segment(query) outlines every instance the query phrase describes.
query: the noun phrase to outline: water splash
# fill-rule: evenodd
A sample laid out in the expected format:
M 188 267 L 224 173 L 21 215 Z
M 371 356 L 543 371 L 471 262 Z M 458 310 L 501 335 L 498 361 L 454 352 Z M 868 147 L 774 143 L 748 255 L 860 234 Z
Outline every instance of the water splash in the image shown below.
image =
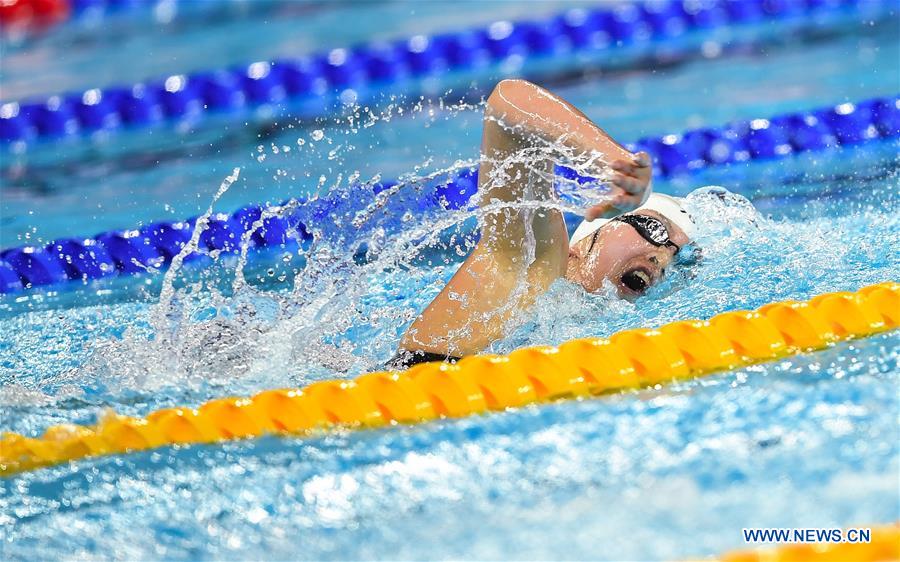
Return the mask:
M 570 197 L 551 204 L 527 200 L 512 204 L 474 199 L 468 207 L 451 212 L 419 207 L 419 202 L 435 194 L 433 185 L 478 163 L 467 155 L 424 152 L 415 167 L 401 175 L 386 169 L 369 170 L 341 165 L 364 142 L 392 133 L 397 106 L 378 112 L 360 107 L 339 119 L 316 126 L 322 135 L 286 130 L 296 140 L 277 139 L 262 148 L 278 182 L 304 181 L 291 162 L 319 162 L 308 170 L 319 186 L 311 195 L 267 207 L 242 237 L 238 254 L 201 255 L 203 269 L 186 265 L 191 247 L 195 249 L 214 207 L 238 181 L 238 170 L 223 181 L 197 225 L 190 242 L 164 278 L 157 302 L 102 307 L 107 319 L 91 326 L 75 322 L 73 332 L 83 339 L 76 351 L 64 329 L 58 336 L 70 359 L 53 364 L 35 377 L 12 376 L 4 379 L 3 388 L 26 388 L 48 400 L 62 400 L 89 418 L 97 403 L 109 403 L 143 412 L 147 404 L 190 403 L 215 395 L 251 393 L 261 388 L 301 385 L 313 380 L 379 369 L 394 352 L 404 329 L 440 290 L 477 241 L 478 226 L 490 212 L 515 211 L 528 223 L 529 214 L 547 207 L 578 216 L 584 209 Z M 804 298 L 816 292 L 857 287 L 897 276 L 900 265 L 884 245 L 898 242 L 896 217 L 885 222 L 884 213 L 897 203 L 888 188 L 882 209 L 851 212 L 835 226 L 827 217 L 804 222 L 770 220 L 760 215 L 746 199 L 721 189 L 705 189 L 687 197 L 688 208 L 698 220 L 704 261 L 687 271 L 675 271 L 647 297 L 634 303 L 618 300 L 611 288 L 594 295 L 561 280 L 526 313 L 510 315 L 505 336 L 487 349 L 499 353 L 523 345 L 555 343 L 575 337 L 603 335 L 624 328 L 658 324 L 685 317 L 707 317 L 731 307 L 755 307 L 776 298 Z M 493 172 L 481 180 L 491 185 L 509 181 L 520 168 L 527 168 L 526 193 L 532 182 L 550 180 L 550 170 L 531 165 L 542 159 L 551 159 L 603 180 L 606 165 L 594 155 L 580 155 L 554 142 L 539 143 L 504 161 L 491 161 Z M 250 260 L 253 235 L 273 216 L 308 225 L 308 232 L 291 231 L 287 243 L 259 260 Z M 424 104 L 405 115 L 436 128 L 450 120 L 476 118 L 481 106 Z M 527 229 L 521 257 L 524 264 L 534 259 L 534 241 Z M 383 176 L 402 176 L 399 183 L 378 193 L 372 192 Z M 853 245 L 834 238 L 837 232 L 849 237 L 867 231 L 865 242 Z M 822 237 L 835 240 L 823 248 Z M 86 405 L 71 400 L 90 397 Z
M 212 200 L 207 209 L 196 221 L 190 239 L 173 258 L 169 267 L 164 276 L 158 304 L 151 319 L 151 323 L 154 327 L 158 335 L 159 341 L 164 342 L 168 341 L 165 336 L 168 331 L 165 325 L 165 314 L 169 310 L 173 298 L 175 294 L 174 281 L 179 272 L 186 257 L 198 252 L 202 233 L 208 229 L 209 221 L 216 203 L 240 177 L 240 168 L 234 168 L 231 175 L 227 176 L 220 185 L 218 191 L 213 195 Z

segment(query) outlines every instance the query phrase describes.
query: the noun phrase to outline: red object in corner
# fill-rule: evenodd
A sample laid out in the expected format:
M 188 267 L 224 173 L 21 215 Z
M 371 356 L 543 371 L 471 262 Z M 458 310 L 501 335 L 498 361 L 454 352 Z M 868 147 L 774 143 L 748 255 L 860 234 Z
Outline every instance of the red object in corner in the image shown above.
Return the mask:
M 33 26 L 44 26 L 57 23 L 68 18 L 70 11 L 69 0 L 0 0 L 0 24 L 5 26 L 9 25 L 18 27 Z

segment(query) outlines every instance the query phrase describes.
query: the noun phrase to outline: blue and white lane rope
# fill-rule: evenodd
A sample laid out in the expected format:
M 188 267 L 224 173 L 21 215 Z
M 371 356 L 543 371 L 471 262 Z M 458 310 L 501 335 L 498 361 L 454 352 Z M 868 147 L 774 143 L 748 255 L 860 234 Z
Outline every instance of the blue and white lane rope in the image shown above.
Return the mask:
M 410 79 L 418 79 L 444 72 L 482 69 L 515 57 L 522 62 L 579 55 L 615 55 L 624 49 L 661 42 L 670 46 L 693 34 L 712 34 L 734 25 L 769 23 L 797 24 L 811 28 L 896 15 L 896 0 L 660 0 L 589 9 L 569 10 L 541 21 L 500 21 L 475 29 L 340 48 L 295 59 L 258 62 L 244 66 L 172 76 L 136 84 L 51 96 L 37 101 L 0 103 L 0 146 L 22 147 L 28 143 L 122 129 L 148 127 L 163 121 L 197 121 L 210 114 L 225 114 L 265 105 L 310 103 L 325 110 L 328 104 L 322 100 L 342 92 L 379 92 Z
M 627 147 L 631 150 L 647 150 L 653 157 L 657 177 L 670 177 L 722 165 L 779 158 L 837 146 L 851 146 L 873 141 L 900 137 L 900 95 L 889 98 L 879 98 L 761 119 L 735 121 L 724 126 L 690 130 L 680 135 L 644 138 Z M 88 239 L 68 238 L 54 241 L 43 247 L 19 247 L 0 251 L 0 294 L 69 281 L 85 281 L 164 268 L 190 239 L 196 219 L 183 221 L 152 223 L 135 230 L 105 232 Z M 231 214 L 213 214 L 200 239 L 200 247 L 206 251 L 237 253 L 243 234 L 262 216 L 263 207 L 247 206 Z M 423 192 L 421 199 L 414 202 L 419 211 L 463 208 L 478 189 L 476 170 L 465 170 Z M 286 216 L 267 218 L 251 239 L 252 246 L 259 248 L 284 246 L 292 241 L 309 239 L 309 230 L 294 213 Z M 298 205 L 320 205 L 315 209 L 303 209 L 306 216 L 321 217 L 331 209 L 329 201 L 324 199 Z M 579 176 L 568 168 L 558 167 L 557 174 L 582 182 L 593 181 Z M 373 185 L 373 195 L 397 184 L 389 181 Z

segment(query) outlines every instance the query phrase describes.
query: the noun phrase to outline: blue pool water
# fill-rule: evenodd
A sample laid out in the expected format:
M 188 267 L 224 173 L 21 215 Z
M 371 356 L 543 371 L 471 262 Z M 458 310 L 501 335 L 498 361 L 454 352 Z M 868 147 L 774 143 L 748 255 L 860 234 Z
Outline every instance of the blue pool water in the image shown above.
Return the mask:
M 742 527 L 820 527 L 886 523 L 900 519 L 896 488 L 900 463 L 898 338 L 894 332 L 782 361 L 636 393 L 406 427 L 305 439 L 271 438 L 85 460 L 0 480 L 1 557 L 12 560 L 112 557 L 120 559 L 278 558 L 669 559 L 705 556 L 742 546 Z M 375 213 L 359 232 L 346 225 L 370 202 L 351 200 L 322 222 L 322 244 L 312 252 L 261 254 L 241 271 L 250 284 L 234 291 L 235 257 L 221 257 L 177 272 L 174 295 L 159 299 L 162 276 L 138 277 L 71 289 L 0 297 L 0 428 L 35 436 L 56 422 L 92 423 L 108 406 L 123 414 L 144 415 L 154 409 L 377 370 L 394 352 L 400 334 L 453 273 L 465 250 L 449 236 L 472 231 L 464 212 L 401 218 L 412 245 L 442 224 L 445 234 L 410 251 L 390 212 Z M 491 348 L 496 352 L 747 308 L 900 278 L 900 196 L 896 142 L 879 142 L 763 164 L 742 165 L 655 184 L 660 191 L 689 195 L 687 205 L 699 219 L 704 261 L 687 275 L 673 275 L 649 297 L 630 304 L 559 282 Z M 481 107 L 385 109 L 357 132 L 344 121 L 282 125 L 259 138 L 260 119 L 192 136 L 126 136 L 127 150 L 50 145 L 3 162 L 2 247 L 99 232 L 204 212 L 225 175 L 240 167 L 240 178 L 214 206 L 227 213 L 246 203 L 345 193 L 346 177 L 422 175 L 477 157 Z M 562 80 L 555 90 L 623 140 L 898 92 L 900 40 L 895 21 L 816 41 L 787 44 L 664 68 Z M 96 40 L 62 66 L 51 56 L 72 47 L 66 34 L 4 52 L 4 87 L 22 95 L 104 83 L 114 73 L 126 80 L 356 40 L 462 26 L 539 9 L 490 2 L 483 14 L 456 12 L 446 19 L 441 4 L 344 4 L 267 23 L 270 43 L 234 24 L 196 28 L 188 35 L 143 32 L 119 51 L 159 53 L 138 66 Z M 348 253 L 363 238 L 371 256 L 362 264 Z M 197 44 L 230 45 L 208 56 L 190 51 Z M 722 198 L 698 187 L 719 184 L 738 195 Z M 29 65 L 45 70 L 37 86 L 23 76 Z M 352 16 L 359 26 L 333 25 Z

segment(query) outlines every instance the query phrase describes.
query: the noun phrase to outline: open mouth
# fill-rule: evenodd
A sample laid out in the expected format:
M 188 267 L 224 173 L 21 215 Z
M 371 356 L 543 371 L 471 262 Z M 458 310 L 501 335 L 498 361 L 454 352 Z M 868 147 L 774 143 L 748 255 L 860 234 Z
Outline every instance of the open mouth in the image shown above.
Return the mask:
M 641 295 L 650 287 L 652 280 L 650 273 L 647 269 L 637 268 L 624 273 L 620 280 L 622 285 L 631 292 L 637 295 Z

